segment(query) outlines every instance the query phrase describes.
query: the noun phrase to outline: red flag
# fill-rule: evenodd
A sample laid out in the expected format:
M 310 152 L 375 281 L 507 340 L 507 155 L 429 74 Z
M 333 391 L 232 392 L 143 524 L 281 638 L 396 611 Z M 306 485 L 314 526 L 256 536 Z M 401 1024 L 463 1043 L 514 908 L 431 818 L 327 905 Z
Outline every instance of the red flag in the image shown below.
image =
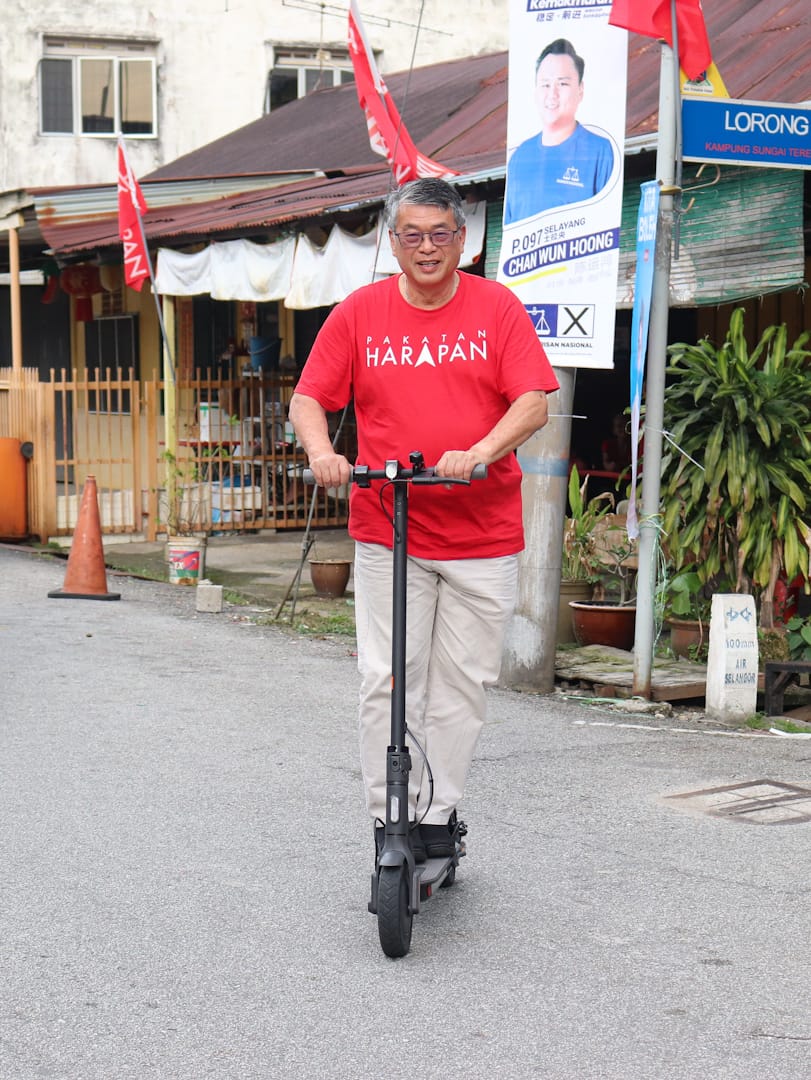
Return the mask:
M 694 80 L 709 68 L 713 61 L 700 0 L 676 0 L 676 16 L 678 40 L 679 64 L 689 79 Z M 671 47 L 673 43 L 670 0 L 613 0 L 608 23 L 645 36 L 664 39 Z
M 118 149 L 118 198 L 119 232 L 124 248 L 124 270 L 126 284 L 139 291 L 145 279 L 151 277 L 148 253 L 145 245 L 141 223 L 141 216 L 147 211 L 147 205 L 139 185 L 132 172 L 125 150 L 123 141 L 119 140 Z
M 387 159 L 398 184 L 420 177 L 446 177 L 458 174 L 427 157 L 418 151 L 401 120 L 399 113 L 378 70 L 362 24 L 356 0 L 350 0 L 349 16 L 348 45 L 354 69 L 356 88 L 360 104 L 365 113 L 372 150 Z

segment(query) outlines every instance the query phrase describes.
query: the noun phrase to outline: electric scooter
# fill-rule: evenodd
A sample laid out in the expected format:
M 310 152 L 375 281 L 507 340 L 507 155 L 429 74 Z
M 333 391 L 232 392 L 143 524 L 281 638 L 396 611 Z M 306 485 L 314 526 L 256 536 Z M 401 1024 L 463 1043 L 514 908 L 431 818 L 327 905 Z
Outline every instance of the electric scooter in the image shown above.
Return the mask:
M 351 480 L 360 487 L 370 488 L 372 481 L 382 480 L 393 487 L 393 575 L 392 690 L 390 744 L 387 750 L 386 788 L 386 815 L 382 844 L 376 854 L 368 910 L 377 916 L 379 938 L 383 953 L 392 958 L 404 957 L 410 949 L 413 918 L 419 911 L 421 902 L 431 897 L 435 888 L 449 887 L 454 883 L 460 859 L 465 853 L 464 838 L 467 829 L 454 813 L 449 824 L 454 843 L 453 855 L 428 858 L 422 865 L 415 862 L 409 839 L 410 832 L 408 790 L 411 756 L 408 745 L 405 707 L 408 493 L 409 485 L 469 484 L 469 482 L 436 475 L 433 467 L 425 466 L 422 452 L 409 454 L 410 468 L 395 460 L 387 461 L 383 469 L 372 469 L 364 465 L 355 465 Z M 487 465 L 476 465 L 471 478 L 482 479 L 487 475 Z M 419 746 L 424 759 L 430 782 L 430 764 Z

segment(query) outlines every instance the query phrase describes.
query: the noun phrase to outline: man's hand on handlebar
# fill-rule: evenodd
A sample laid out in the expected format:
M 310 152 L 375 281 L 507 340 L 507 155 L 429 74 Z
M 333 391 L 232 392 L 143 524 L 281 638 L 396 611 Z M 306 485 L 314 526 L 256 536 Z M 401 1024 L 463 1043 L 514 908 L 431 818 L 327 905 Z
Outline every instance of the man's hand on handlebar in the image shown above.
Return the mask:
M 477 464 L 485 464 L 482 456 L 470 450 L 466 451 L 458 450 L 447 450 L 437 462 L 435 470 L 437 475 L 444 476 L 457 480 L 469 481 L 474 468 Z
M 309 467 L 313 474 L 316 483 L 325 488 L 341 486 L 350 482 L 352 473 L 350 464 L 345 456 L 334 453 L 323 453 L 309 459 Z

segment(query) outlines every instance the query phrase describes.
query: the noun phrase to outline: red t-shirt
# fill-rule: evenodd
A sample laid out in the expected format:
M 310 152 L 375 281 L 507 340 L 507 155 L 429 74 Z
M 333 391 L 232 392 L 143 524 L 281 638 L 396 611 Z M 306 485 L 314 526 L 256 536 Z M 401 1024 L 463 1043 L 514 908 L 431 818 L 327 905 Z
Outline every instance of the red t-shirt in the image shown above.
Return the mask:
M 559 386 L 523 304 L 504 286 L 488 279 L 462 273 L 456 295 L 443 307 L 429 311 L 412 307 L 401 297 L 397 276 L 359 289 L 333 310 L 319 333 L 295 391 L 315 399 L 328 411 L 340 411 L 353 395 L 358 433 L 358 462 L 376 469 L 395 458 L 407 465 L 410 451 L 422 451 L 426 465 L 434 465 L 445 450 L 466 449 L 489 432 L 518 396 L 534 390 L 554 391 Z M 489 467 L 487 480 L 472 482 L 470 486 L 409 488 L 408 554 L 429 559 L 496 557 L 516 553 L 524 548 L 519 466 L 512 452 Z M 392 546 L 392 525 L 379 503 L 379 483 L 368 489 L 351 488 L 349 533 L 359 541 Z M 389 513 L 392 505 L 391 493 L 383 498 Z

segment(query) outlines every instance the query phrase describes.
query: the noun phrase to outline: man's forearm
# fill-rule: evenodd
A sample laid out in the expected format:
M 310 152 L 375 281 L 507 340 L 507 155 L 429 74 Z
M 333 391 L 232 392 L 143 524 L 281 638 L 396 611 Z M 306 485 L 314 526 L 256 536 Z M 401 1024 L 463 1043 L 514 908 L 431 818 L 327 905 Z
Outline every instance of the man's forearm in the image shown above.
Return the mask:
M 518 397 L 498 423 L 492 428 L 490 432 L 472 446 L 470 451 L 480 456 L 481 460 L 487 464 L 493 463 L 515 449 L 528 439 L 534 432 L 545 426 L 548 420 L 548 407 L 546 394 L 542 391 L 532 391 Z
M 302 445 L 309 459 L 333 452 L 329 434 L 326 413 L 320 403 L 313 398 L 303 395 L 294 393 L 289 404 L 289 417 L 295 430 L 298 442 Z
M 336 486 L 347 483 L 351 474 L 350 464 L 346 458 L 334 450 L 329 434 L 326 413 L 318 401 L 305 395 L 294 394 L 290 402 L 289 415 L 299 441 L 303 446 L 307 455 L 310 467 L 318 484 L 325 487 Z

